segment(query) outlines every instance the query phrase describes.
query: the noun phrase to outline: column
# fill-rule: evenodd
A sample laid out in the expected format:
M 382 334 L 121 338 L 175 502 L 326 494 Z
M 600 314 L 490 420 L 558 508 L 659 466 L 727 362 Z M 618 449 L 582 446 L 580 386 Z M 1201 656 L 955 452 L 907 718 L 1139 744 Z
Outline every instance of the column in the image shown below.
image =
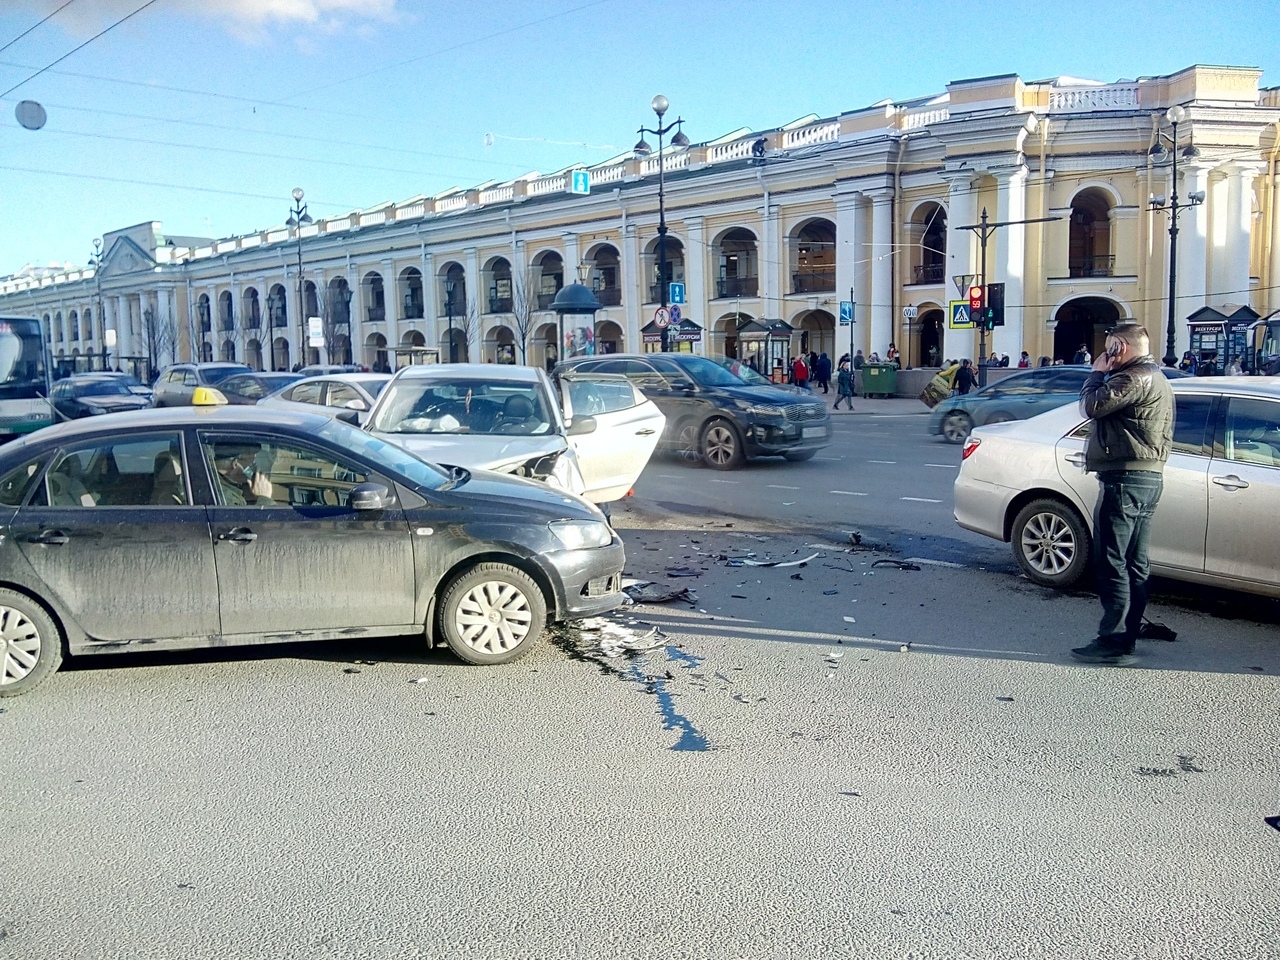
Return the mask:
M 993 352 L 1010 354 L 1011 364 L 1016 364 L 1016 359 L 1029 341 L 1024 332 L 1024 292 L 1026 237 L 1026 227 L 1022 225 L 1003 227 L 997 233 L 997 252 L 994 280 L 1005 284 L 1005 326 L 995 328 L 990 348 Z M 1027 170 L 1024 165 L 1010 170 L 997 173 L 997 222 L 1006 222 L 1026 219 L 1026 190 Z
M 156 357 L 156 362 L 162 366 L 176 362 L 178 354 L 178 332 L 172 304 L 173 289 L 169 287 L 161 287 L 156 292 L 156 318 L 159 330 L 164 331 L 163 349 L 159 351 L 162 355 Z
M 112 351 L 118 366 L 120 357 L 132 354 L 129 321 L 126 305 L 125 298 L 120 296 L 112 296 L 107 302 L 111 326 L 115 330 L 116 338 L 116 343 Z
M 1251 304 L 1250 278 L 1253 182 L 1258 170 L 1249 164 L 1237 163 L 1228 166 L 1227 185 L 1227 200 L 1223 272 L 1222 301 L 1241 304 Z
M 868 192 L 872 202 L 871 248 L 871 279 L 869 319 L 869 350 L 884 356 L 893 337 L 893 240 L 892 223 L 893 197 L 892 190 L 885 188 Z
M 708 294 L 706 286 L 706 266 L 707 254 L 705 242 L 705 223 L 702 217 L 691 217 L 684 221 L 687 244 L 685 255 L 686 304 L 684 308 L 685 314 L 703 327 L 703 338 L 700 343 L 694 344 L 695 352 L 704 355 L 710 355 L 710 339 L 713 333 L 712 326 L 713 320 L 708 304 Z M 632 349 L 636 352 L 643 351 L 643 345 L 638 342 Z
M 977 273 L 975 266 L 977 245 L 972 231 L 957 228 L 978 222 L 978 196 L 976 175 L 966 172 L 948 177 L 949 187 L 947 250 L 947 274 L 946 281 L 950 295 L 960 299 L 966 296 L 965 292 L 955 290 L 953 278 L 960 275 Z M 947 317 L 942 349 L 943 359 L 976 359 L 977 341 L 976 330 L 952 330 Z
M 383 278 L 385 317 L 385 333 L 388 343 L 388 363 L 395 369 L 394 349 L 399 345 L 399 318 L 398 287 L 395 277 L 395 263 L 391 258 L 380 261 L 379 272 Z M 436 332 L 434 320 L 437 306 L 433 305 L 437 292 L 437 285 L 433 276 L 428 275 L 426 271 L 432 267 L 432 254 L 422 253 L 422 263 L 424 290 L 424 315 L 432 317 L 432 323 L 428 325 L 427 330 Z M 442 342 L 437 334 L 435 341 L 428 332 L 428 346 L 438 347 Z M 447 360 L 447 352 L 442 351 L 441 360 Z
M 578 234 L 567 233 L 562 236 L 565 251 L 563 260 L 565 272 L 564 285 L 568 285 L 577 282 L 583 282 L 579 267 L 581 257 Z
M 1227 240 L 1229 219 L 1229 185 L 1226 166 L 1210 172 L 1208 195 L 1206 201 L 1208 209 L 1208 244 L 1207 254 L 1208 276 L 1206 303 L 1219 305 L 1232 299 L 1226 292 L 1231 289 L 1228 280 L 1227 263 L 1228 259 Z M 1180 194 L 1180 198 L 1184 203 L 1190 198 Z
M 760 254 L 757 270 L 759 278 L 762 318 L 776 318 L 780 316 L 780 306 L 778 280 L 779 270 L 779 253 L 777 211 L 777 205 L 767 198 L 760 208 L 761 220 L 761 235 Z
M 1271 233 L 1269 240 L 1269 269 L 1266 274 L 1268 289 L 1262 291 L 1266 309 L 1260 310 L 1264 315 L 1280 307 L 1280 290 L 1276 289 L 1280 281 L 1280 212 L 1275 209 L 1277 200 L 1280 196 L 1280 173 L 1266 179 L 1263 189 L 1266 195 L 1270 211 Z
M 483 362 L 482 347 L 483 332 L 481 328 L 481 297 L 487 296 L 487 290 L 481 290 L 479 275 L 478 250 L 474 246 L 464 249 L 467 293 L 467 302 L 464 307 L 464 325 L 468 327 L 468 360 L 474 363 Z
M 1186 326 L 1187 316 L 1206 303 L 1207 295 L 1209 224 L 1208 202 L 1183 209 L 1179 217 L 1176 302 L 1174 314 L 1175 326 L 1175 356 L 1180 358 L 1189 347 L 1189 332 Z M 1185 170 L 1179 196 L 1182 202 L 1194 191 L 1208 191 L 1210 172 L 1209 166 L 1188 166 Z M 1162 357 L 1167 344 L 1167 313 L 1168 303 L 1166 298 L 1160 336 L 1150 331 L 1159 348 L 1153 343 L 1153 353 Z
M 863 195 L 853 190 L 836 194 L 836 300 L 841 301 L 851 297 L 854 303 L 854 322 L 851 328 L 839 327 L 839 312 L 837 307 L 837 357 L 847 349 L 851 356 L 859 348 L 867 350 L 867 340 L 865 332 L 869 327 L 864 276 L 865 232 L 863 226 Z
M 640 305 L 645 299 L 640 291 L 641 287 L 638 277 L 643 277 L 643 271 L 639 269 L 639 248 L 635 224 L 627 221 L 622 227 L 621 276 L 620 280 L 623 296 L 625 344 L 624 348 L 626 352 L 640 352 Z

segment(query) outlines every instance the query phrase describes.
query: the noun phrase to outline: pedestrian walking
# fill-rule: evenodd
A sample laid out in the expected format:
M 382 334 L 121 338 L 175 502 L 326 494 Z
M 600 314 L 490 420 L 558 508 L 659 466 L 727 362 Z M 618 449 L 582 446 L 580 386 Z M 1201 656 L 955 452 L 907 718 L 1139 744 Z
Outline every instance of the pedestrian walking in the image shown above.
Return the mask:
M 956 374 L 955 379 L 955 388 L 960 395 L 967 395 L 977 384 L 977 379 L 974 372 L 972 363 L 970 359 L 966 358 L 961 361 L 959 369 Z
M 813 376 L 818 385 L 820 385 L 824 394 L 829 393 L 829 384 L 831 376 L 831 362 L 827 354 L 824 352 L 819 355 L 816 364 L 816 368 L 813 372 Z
M 803 354 L 795 359 L 792 367 L 793 381 L 796 386 L 807 390 L 810 373 Z
M 854 392 L 853 375 L 847 356 L 842 358 L 837 371 L 837 398 L 833 409 L 838 410 L 842 402 L 847 403 L 847 409 L 852 412 L 852 400 Z
M 1135 640 L 1143 635 L 1143 619 L 1149 595 L 1149 527 L 1162 493 L 1163 470 L 1172 444 L 1174 401 L 1172 390 L 1151 352 L 1147 329 L 1135 323 L 1124 323 L 1107 333 L 1106 350 L 1096 361 L 1080 395 L 1081 413 L 1093 421 L 1086 447 L 1086 471 L 1096 473 L 1101 487 L 1095 522 L 1095 560 L 1099 597 L 1103 610 L 1096 638 L 1085 646 L 1071 650 L 1080 662 L 1121 665 L 1132 660 Z

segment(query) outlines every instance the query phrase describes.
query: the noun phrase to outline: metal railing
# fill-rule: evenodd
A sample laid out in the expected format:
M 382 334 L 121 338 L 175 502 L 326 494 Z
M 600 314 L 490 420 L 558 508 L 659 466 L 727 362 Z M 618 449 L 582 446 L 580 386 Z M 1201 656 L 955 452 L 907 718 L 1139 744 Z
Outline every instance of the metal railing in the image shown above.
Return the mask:
M 603 306 L 617 306 L 621 304 L 621 289 L 617 286 L 607 286 L 594 290 L 593 292 L 599 303 Z
M 835 290 L 836 280 L 835 268 L 813 269 L 802 269 L 793 274 L 793 293 L 829 292 Z
M 1077 257 L 1069 258 L 1069 277 L 1074 278 L 1105 277 L 1113 276 L 1115 258 L 1113 255 L 1103 256 Z
M 537 296 L 537 304 L 539 310 L 545 310 L 549 309 L 556 296 L 556 293 L 539 293 Z
M 424 304 L 420 302 L 406 302 L 404 306 L 404 319 L 422 319 L 424 316 Z
M 740 296 L 753 297 L 757 295 L 758 285 L 758 276 L 744 276 L 742 277 L 722 278 L 717 281 L 717 298 L 726 298 Z
M 508 313 L 512 312 L 513 306 L 513 298 L 509 297 L 504 297 L 490 296 L 488 299 L 489 313 Z
M 385 306 L 371 306 L 367 308 L 367 322 L 383 322 L 386 318 Z
M 916 265 L 913 269 L 913 284 L 930 284 L 945 283 L 946 263 L 933 263 L 929 264 Z

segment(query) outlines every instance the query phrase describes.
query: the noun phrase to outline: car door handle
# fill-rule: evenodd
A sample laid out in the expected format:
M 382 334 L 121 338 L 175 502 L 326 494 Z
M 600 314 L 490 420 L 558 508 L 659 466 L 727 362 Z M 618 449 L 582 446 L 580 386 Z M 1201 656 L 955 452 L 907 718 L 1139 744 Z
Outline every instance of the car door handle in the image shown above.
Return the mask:
M 652 429 L 646 428 L 641 430 L 636 431 L 636 436 L 647 436 L 652 435 L 656 432 Z
M 1084 453 L 1074 453 L 1067 455 L 1064 459 L 1068 462 L 1079 467 L 1084 467 L 1087 463 L 1087 459 Z
M 63 545 L 69 542 L 70 537 L 58 530 L 52 530 L 48 531 L 43 531 L 38 534 L 26 537 L 27 542 L 35 544 L 56 545 Z
M 1229 475 L 1224 477 L 1213 477 L 1211 482 L 1230 490 L 1248 488 L 1250 484 L 1235 475 Z
M 257 534 L 246 528 L 235 528 L 230 531 L 218 535 L 218 540 L 236 543 L 248 543 L 257 539 Z

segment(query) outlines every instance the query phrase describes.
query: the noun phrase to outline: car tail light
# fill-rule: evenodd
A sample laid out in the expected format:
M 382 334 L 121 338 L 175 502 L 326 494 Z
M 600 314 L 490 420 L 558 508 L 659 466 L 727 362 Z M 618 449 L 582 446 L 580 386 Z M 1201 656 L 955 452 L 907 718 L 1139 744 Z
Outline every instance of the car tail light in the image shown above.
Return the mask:
M 980 445 L 982 441 L 978 438 L 970 436 L 966 440 L 962 449 L 962 461 L 967 459 Z

